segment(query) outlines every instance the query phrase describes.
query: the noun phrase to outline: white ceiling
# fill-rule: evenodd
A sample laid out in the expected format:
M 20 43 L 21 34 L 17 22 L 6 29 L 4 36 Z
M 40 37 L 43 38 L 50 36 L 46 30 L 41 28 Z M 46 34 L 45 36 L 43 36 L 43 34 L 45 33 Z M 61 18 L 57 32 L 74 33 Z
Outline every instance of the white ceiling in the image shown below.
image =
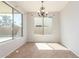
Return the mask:
M 15 5 L 13 6 L 19 7 L 26 11 L 27 12 L 34 12 L 38 11 L 41 6 L 41 1 L 8 1 L 13 4 Z M 44 1 L 44 6 L 46 11 L 49 12 L 54 12 L 61 11 L 68 3 L 68 1 Z

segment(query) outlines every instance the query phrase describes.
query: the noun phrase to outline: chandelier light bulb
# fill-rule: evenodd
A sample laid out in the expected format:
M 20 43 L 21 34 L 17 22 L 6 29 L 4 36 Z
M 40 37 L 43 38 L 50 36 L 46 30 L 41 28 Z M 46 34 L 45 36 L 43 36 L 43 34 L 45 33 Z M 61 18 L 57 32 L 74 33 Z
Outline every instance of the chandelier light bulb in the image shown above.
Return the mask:
M 39 9 L 37 12 L 40 13 Z
M 43 12 L 45 12 L 45 10 L 40 10 Z
M 48 14 L 48 12 L 45 13 Z

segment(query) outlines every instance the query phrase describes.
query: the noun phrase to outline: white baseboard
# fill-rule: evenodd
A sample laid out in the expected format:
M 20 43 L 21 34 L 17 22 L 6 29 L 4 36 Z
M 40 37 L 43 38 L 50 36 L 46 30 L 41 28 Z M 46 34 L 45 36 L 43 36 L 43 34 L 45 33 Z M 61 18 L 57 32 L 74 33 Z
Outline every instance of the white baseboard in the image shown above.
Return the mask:
M 79 54 L 76 52 L 70 49 L 70 51 L 72 51 L 75 55 L 79 57 Z
M 66 47 L 77 56 L 79 57 L 79 53 L 75 52 L 73 49 L 69 48 L 70 47 L 62 43 L 62 45 Z

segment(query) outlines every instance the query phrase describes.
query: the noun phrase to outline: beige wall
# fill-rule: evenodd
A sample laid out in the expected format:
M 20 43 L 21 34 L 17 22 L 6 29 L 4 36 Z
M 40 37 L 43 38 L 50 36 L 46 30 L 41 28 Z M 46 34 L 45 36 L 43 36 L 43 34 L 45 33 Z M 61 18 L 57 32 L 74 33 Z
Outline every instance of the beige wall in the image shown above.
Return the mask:
M 28 12 L 27 15 L 27 23 L 28 21 L 27 25 L 28 39 L 27 41 L 30 42 L 59 42 L 60 38 L 59 31 L 60 33 L 59 26 L 59 13 L 55 12 L 57 13 L 49 13 L 49 16 L 53 16 L 53 22 L 52 27 L 53 25 L 52 30 L 52 34 L 50 35 L 42 35 L 44 36 L 40 35 L 34 35 L 34 24 L 33 26 L 34 21 L 34 17 L 38 16 L 37 15 L 37 14 L 32 12 Z
M 72 1 L 74 2 L 69 2 L 69 4 L 62 10 L 60 14 L 61 18 L 61 43 L 74 52 L 78 55 L 79 55 L 79 45 L 78 47 L 79 43 L 79 1 Z

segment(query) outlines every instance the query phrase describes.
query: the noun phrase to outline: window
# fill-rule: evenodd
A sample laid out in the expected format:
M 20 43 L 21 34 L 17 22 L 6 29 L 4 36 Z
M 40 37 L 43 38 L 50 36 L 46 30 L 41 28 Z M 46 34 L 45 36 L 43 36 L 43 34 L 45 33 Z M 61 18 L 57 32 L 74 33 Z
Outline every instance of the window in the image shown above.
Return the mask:
M 52 19 L 53 21 L 52 17 L 43 17 L 45 18 L 41 17 L 35 17 L 34 20 L 34 33 L 36 34 L 45 35 L 52 34 Z
M 3 42 L 4 41 L 13 39 L 14 37 L 16 38 L 18 37 L 16 36 L 21 37 L 23 33 L 22 32 L 22 14 L 13 8 L 9 6 L 9 5 L 4 2 L 0 2 L 0 42 Z M 15 11 L 16 11 L 16 12 L 15 13 Z
M 20 37 L 21 37 L 23 33 L 22 32 L 22 14 L 15 10 L 14 13 L 14 24 L 13 28 L 14 26 L 13 34 L 15 38 Z

